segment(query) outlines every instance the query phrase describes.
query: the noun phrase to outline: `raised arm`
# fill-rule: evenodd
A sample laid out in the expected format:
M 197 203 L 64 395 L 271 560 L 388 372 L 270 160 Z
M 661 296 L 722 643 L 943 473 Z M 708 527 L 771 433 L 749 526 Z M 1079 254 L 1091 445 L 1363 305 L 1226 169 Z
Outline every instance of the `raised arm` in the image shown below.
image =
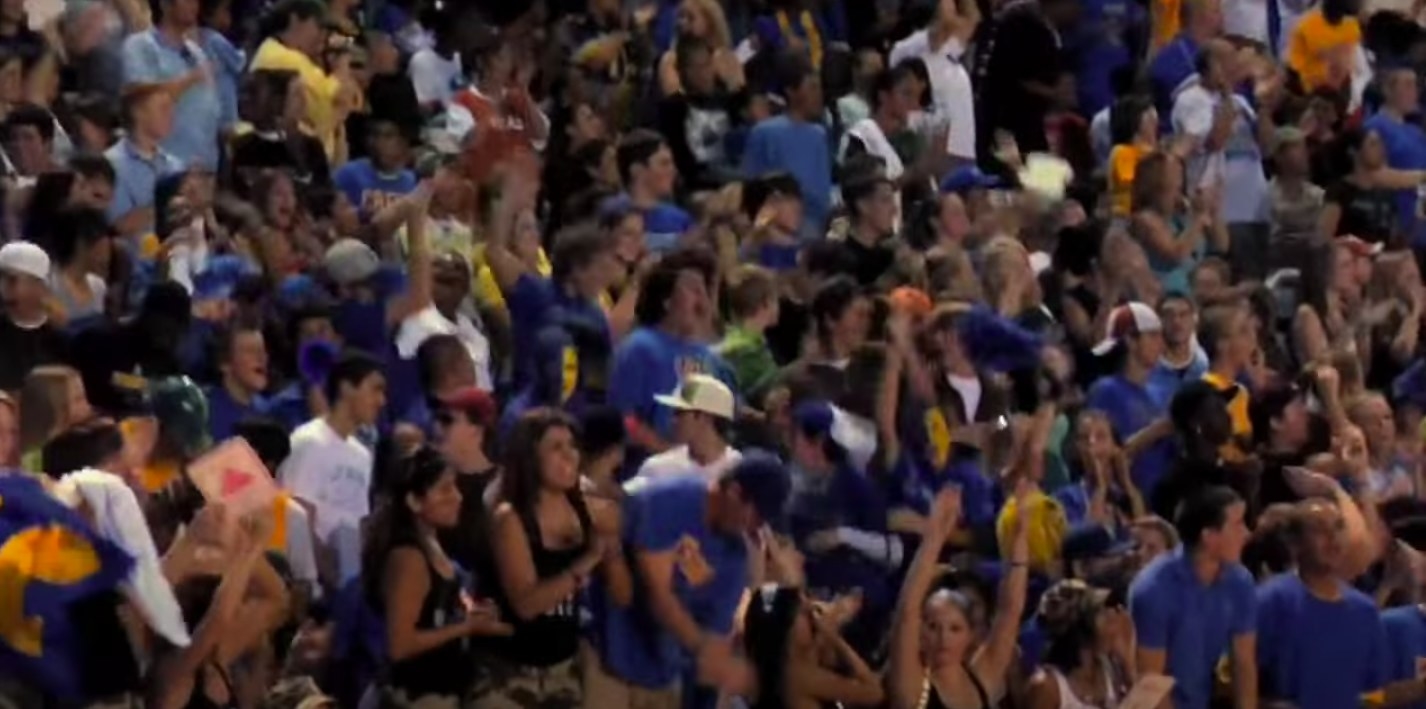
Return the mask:
M 959 522 L 961 510 L 960 489 L 948 487 L 940 492 L 934 500 L 926 533 L 908 571 L 893 619 L 887 686 L 892 707 L 915 707 L 923 688 L 926 670 L 920 658 L 919 646 L 922 621 L 922 607 L 938 574 L 939 559 L 947 538 L 953 533 Z
M 987 641 L 977 652 L 972 661 L 972 666 L 981 681 L 996 688 L 994 695 L 1001 689 L 1007 671 L 1015 657 L 1020 621 L 1025 608 L 1029 569 L 1028 521 L 1031 516 L 1028 512 L 1029 499 L 1033 486 L 1022 476 L 1016 487 L 1014 502 L 1017 507 L 1017 522 L 1007 562 L 1009 567 L 1000 586 L 996 612 Z M 1031 436 L 1031 443 L 1037 438 Z

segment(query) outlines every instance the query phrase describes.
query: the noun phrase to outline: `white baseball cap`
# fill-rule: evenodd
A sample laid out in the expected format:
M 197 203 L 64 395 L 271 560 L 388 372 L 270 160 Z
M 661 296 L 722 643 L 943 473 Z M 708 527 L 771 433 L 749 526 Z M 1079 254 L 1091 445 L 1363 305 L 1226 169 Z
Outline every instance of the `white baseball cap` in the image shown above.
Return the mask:
M 1140 334 L 1162 332 L 1162 322 L 1152 307 L 1140 302 L 1132 302 L 1114 307 L 1108 319 L 1105 339 L 1095 345 L 1092 351 L 1095 355 L 1102 356 L 1109 354 L 1117 345 L 1129 338 Z
M 17 241 L 6 244 L 0 248 L 0 271 L 30 276 L 47 282 L 50 276 L 51 268 L 51 260 L 44 250 L 34 243 L 23 241 Z
M 735 405 L 733 393 L 721 380 L 706 374 L 690 374 L 684 378 L 678 387 L 671 394 L 655 395 L 654 399 L 661 404 L 680 411 L 698 411 L 729 420 L 734 418 Z

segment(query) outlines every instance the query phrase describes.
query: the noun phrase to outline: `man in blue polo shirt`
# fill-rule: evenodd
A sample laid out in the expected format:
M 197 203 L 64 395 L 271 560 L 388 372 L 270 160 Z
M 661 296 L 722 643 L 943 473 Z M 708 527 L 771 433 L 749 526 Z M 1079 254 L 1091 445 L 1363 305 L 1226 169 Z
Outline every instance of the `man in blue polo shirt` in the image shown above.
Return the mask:
M 1164 419 L 1172 394 L 1150 377 L 1164 351 L 1163 327 L 1157 313 L 1147 304 L 1132 302 L 1113 309 L 1108 320 L 1106 339 L 1093 348 L 1095 355 L 1119 357 L 1122 361 L 1118 373 L 1097 379 L 1088 392 L 1086 406 L 1105 414 L 1117 439 L 1124 442 Z M 1132 475 L 1135 485 L 1146 495 L 1151 494 L 1154 487 L 1172 465 L 1173 447 L 1168 436 L 1161 436 L 1132 461 Z
M 711 484 L 698 474 L 655 478 L 636 477 L 625 485 L 623 540 L 635 563 L 636 596 L 629 609 L 598 602 L 591 636 L 598 662 L 587 662 L 586 701 L 588 706 L 675 706 L 681 682 L 686 706 L 713 706 L 701 688 L 714 687 L 735 692 L 746 691 L 747 667 L 734 658 L 731 640 L 735 613 L 750 583 L 746 537 L 765 526 L 783 527 L 784 508 L 790 493 L 790 476 L 780 462 L 766 455 L 750 455 Z
M 1210 487 L 1182 502 L 1174 520 L 1182 542 L 1179 548 L 1152 561 L 1137 575 L 1129 591 L 1129 605 L 1138 644 L 1136 660 L 1139 673 L 1173 676 L 1176 681 L 1172 694 L 1175 709 L 1208 709 L 1217 665 L 1226 654 L 1231 657 L 1232 680 L 1235 703 L 1238 708 L 1257 706 L 1256 603 L 1253 575 L 1238 561 L 1249 533 L 1244 518 L 1246 509 L 1244 501 L 1227 487 Z
M 1388 66 L 1379 72 L 1384 101 L 1378 112 L 1364 123 L 1364 130 L 1375 131 L 1380 137 L 1385 148 L 1388 166 L 1400 170 L 1426 170 L 1426 133 L 1417 121 L 1407 119 L 1420 112 L 1419 97 L 1420 93 L 1415 73 L 1410 65 L 1401 64 Z M 1414 246 L 1426 245 L 1426 230 L 1418 216 L 1419 193 L 1415 188 L 1397 191 L 1398 226 L 1411 237 Z
M 162 0 L 155 5 L 159 12 L 153 29 L 132 34 L 125 39 L 122 48 L 124 85 L 155 84 L 163 86 L 177 100 L 176 111 L 182 118 L 163 141 L 163 148 L 190 167 L 201 166 L 212 172 L 218 168 L 221 107 L 209 60 L 201 46 L 191 39 L 199 20 L 199 0 Z
M 105 156 L 114 168 L 115 180 L 113 195 L 106 215 L 122 237 L 140 237 L 153 231 L 155 188 L 160 178 L 183 170 L 183 162 L 162 148 L 161 144 L 171 131 L 173 120 L 173 100 L 163 86 L 143 85 L 127 91 L 122 101 L 122 114 L 126 136 L 105 151 Z

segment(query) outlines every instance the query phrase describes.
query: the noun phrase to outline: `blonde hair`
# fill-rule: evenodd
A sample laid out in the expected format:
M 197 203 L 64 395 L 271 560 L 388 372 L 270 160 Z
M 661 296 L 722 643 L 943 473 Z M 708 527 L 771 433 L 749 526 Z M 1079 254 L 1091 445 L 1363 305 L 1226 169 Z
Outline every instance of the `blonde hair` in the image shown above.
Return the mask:
M 683 4 L 692 10 L 701 14 L 708 27 L 709 36 L 703 38 L 715 50 L 728 50 L 733 48 L 731 34 L 725 14 L 718 0 L 683 0 Z
M 79 374 L 75 369 L 60 365 L 48 365 L 38 367 L 28 373 L 23 382 L 19 395 L 20 416 L 19 421 L 19 445 L 21 452 L 40 447 L 69 424 L 72 413 L 69 409 L 70 387 L 79 380 Z

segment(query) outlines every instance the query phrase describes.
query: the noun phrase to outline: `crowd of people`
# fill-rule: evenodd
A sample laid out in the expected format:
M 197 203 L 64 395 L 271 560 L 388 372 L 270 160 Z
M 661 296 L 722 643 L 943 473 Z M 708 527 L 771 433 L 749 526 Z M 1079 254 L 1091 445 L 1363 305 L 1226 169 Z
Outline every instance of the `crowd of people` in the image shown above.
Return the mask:
M 57 8 L 0 0 L 0 688 L 0 707 L 629 709 L 862 707 L 992 709 L 1426 707 L 1426 133 L 1422 123 L 1426 6 L 1398 0 L 326 0 L 67 0 Z

